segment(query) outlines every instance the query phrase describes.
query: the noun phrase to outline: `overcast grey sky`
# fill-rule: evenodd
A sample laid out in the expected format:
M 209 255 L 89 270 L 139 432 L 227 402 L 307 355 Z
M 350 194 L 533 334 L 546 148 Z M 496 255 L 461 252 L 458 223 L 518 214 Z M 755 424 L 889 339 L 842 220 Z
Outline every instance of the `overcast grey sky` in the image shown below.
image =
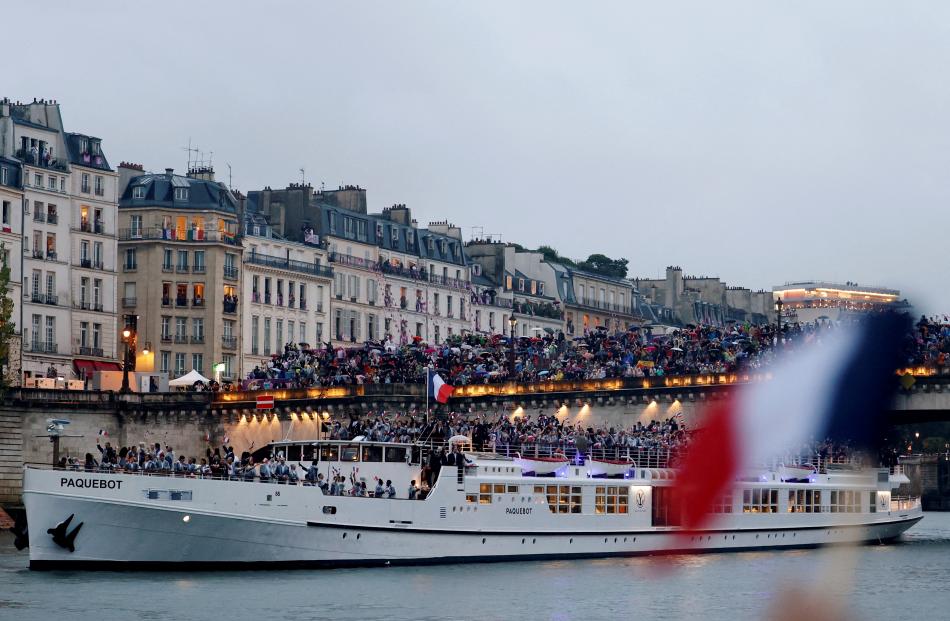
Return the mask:
M 943 260 L 947 245 L 950 154 L 950 2 L 474 2 L 153 2 L 45 2 L 4 5 L 6 62 L 0 76 L 0 93 L 17 99 L 58 98 L 68 130 L 100 135 L 112 164 L 129 159 L 152 169 L 184 168 L 188 138 L 213 155 L 219 180 L 233 167 L 235 188 L 245 191 L 299 180 L 302 166 L 313 185 L 351 183 L 366 187 L 373 211 L 396 202 L 408 204 L 420 222 L 449 218 L 470 235 L 475 226 L 530 247 L 545 243 L 572 257 L 597 252 L 629 258 L 632 276 L 655 276 L 668 264 L 680 264 L 688 274 L 719 275 L 730 283 L 765 289 L 790 279 L 823 278 L 899 287 L 927 311 L 950 311 L 950 283 Z

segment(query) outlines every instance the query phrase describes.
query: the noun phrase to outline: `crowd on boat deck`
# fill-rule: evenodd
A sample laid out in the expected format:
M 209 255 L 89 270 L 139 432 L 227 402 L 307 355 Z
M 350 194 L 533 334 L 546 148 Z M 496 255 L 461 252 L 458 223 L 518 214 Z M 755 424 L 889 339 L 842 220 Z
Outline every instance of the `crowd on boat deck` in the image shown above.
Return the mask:
M 255 367 L 244 382 L 242 388 L 331 386 L 376 383 L 424 383 L 427 366 L 436 369 L 446 382 L 454 386 L 512 381 L 573 380 L 732 372 L 744 368 L 757 368 L 771 363 L 777 350 L 787 349 L 820 340 L 824 331 L 834 329 L 833 323 L 785 323 L 780 336 L 775 325 L 729 324 L 725 327 L 690 325 L 664 335 L 654 336 L 638 328 L 612 334 L 605 329 L 590 330 L 582 337 L 568 339 L 562 332 L 514 339 L 515 360 L 513 376 L 510 369 L 511 339 L 504 336 L 470 334 L 450 337 L 438 345 L 427 344 L 417 337 L 407 344 L 397 344 L 390 337 L 383 341 L 368 341 L 354 348 L 334 347 L 329 343 L 319 347 L 290 343 Z

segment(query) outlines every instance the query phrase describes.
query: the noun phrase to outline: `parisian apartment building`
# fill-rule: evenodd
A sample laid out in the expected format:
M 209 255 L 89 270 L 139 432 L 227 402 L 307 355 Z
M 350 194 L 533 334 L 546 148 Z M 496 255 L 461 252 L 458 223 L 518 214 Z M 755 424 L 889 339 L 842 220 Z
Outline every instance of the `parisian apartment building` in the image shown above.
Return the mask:
M 123 315 L 135 330 L 135 367 L 137 371 L 159 371 L 175 378 L 194 370 L 211 379 L 226 381 L 238 379 L 242 349 L 241 306 L 243 296 L 241 274 L 243 250 L 239 234 L 237 200 L 227 186 L 215 180 L 211 167 L 194 167 L 179 175 L 171 167 L 160 173 L 146 173 L 141 165 L 122 162 L 119 167 L 121 189 L 118 222 L 119 253 L 121 265 L 119 289 Z
M 323 330 L 314 335 L 316 340 L 341 347 L 364 341 L 392 339 L 396 343 L 407 343 L 417 337 L 435 343 L 472 330 L 474 324 L 471 309 L 471 271 L 459 228 L 445 221 L 430 223 L 427 228 L 420 228 L 406 205 L 394 205 L 376 213 L 369 213 L 365 189 L 354 186 L 342 186 L 335 190 L 315 190 L 307 184 L 293 184 L 284 188 L 248 192 L 247 211 L 265 218 L 280 236 L 300 242 L 317 241 L 325 248 L 333 276 L 329 314 Z
M 246 377 L 255 367 L 266 363 L 273 354 L 282 352 L 284 345 L 290 343 L 321 347 L 326 336 L 328 321 L 331 314 L 331 294 L 333 286 L 333 271 L 328 262 L 326 250 L 315 236 L 309 236 L 306 242 L 288 240 L 274 231 L 263 217 L 248 214 L 243 223 L 243 265 L 240 321 L 244 337 L 241 353 L 242 377 Z
M 4 257 L 18 285 L 10 287 L 15 299 L 15 320 L 20 338 L 19 360 L 11 365 L 20 365 L 19 379 L 27 383 L 37 377 L 87 378 L 94 370 L 118 370 L 117 267 L 116 213 L 118 176 L 105 155 L 101 139 L 90 135 L 65 131 L 58 102 L 37 99 L 27 104 L 3 99 L 0 103 L 0 183 L 2 189 Z

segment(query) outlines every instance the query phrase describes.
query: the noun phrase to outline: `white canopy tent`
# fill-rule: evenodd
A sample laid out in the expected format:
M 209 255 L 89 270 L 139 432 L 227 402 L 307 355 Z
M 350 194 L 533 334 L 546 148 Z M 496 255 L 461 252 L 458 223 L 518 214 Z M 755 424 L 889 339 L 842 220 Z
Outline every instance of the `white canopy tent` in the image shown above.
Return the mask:
M 169 387 L 191 387 L 197 382 L 208 383 L 210 380 L 201 375 L 200 373 L 193 369 L 192 371 L 178 378 L 169 381 L 168 383 Z

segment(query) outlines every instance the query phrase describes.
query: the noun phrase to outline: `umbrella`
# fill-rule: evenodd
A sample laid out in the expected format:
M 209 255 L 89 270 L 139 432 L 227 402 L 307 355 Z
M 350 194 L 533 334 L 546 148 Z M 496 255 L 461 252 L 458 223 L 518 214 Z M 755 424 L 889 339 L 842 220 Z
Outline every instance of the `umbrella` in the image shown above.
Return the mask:
M 678 347 L 674 347 L 670 349 L 673 351 L 680 352 L 684 351 L 683 350 L 683 349 Z
M 469 443 L 471 442 L 470 438 L 464 435 L 455 435 L 450 438 L 448 442 L 451 444 L 460 443 Z
M 545 327 L 543 330 L 547 333 L 553 335 L 555 332 L 555 330 L 549 327 Z

